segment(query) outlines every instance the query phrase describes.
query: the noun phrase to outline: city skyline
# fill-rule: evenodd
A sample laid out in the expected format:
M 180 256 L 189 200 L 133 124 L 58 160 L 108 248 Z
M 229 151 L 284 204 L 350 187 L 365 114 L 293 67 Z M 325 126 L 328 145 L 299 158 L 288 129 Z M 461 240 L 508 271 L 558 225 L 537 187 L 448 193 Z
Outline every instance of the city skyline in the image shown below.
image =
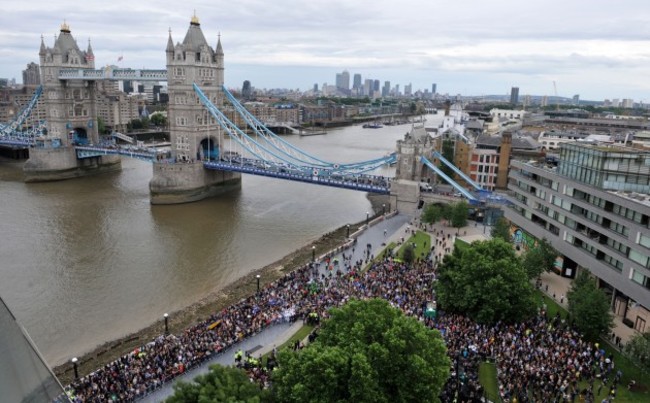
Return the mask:
M 0 60 L 0 77 L 21 79 L 21 73 L 30 62 L 37 61 L 42 33 L 47 47 L 51 46 L 61 24 L 65 20 L 82 48 L 91 40 L 97 66 L 112 64 L 134 68 L 165 68 L 164 49 L 170 27 L 174 42 L 182 41 L 194 9 L 209 44 L 215 45 L 220 33 L 225 55 L 225 80 L 228 87 L 240 87 L 248 79 L 255 88 L 283 88 L 309 90 L 316 84 L 335 85 L 335 75 L 345 70 L 363 77 L 403 87 L 411 83 L 414 91 L 428 89 L 436 82 L 438 93 L 454 95 L 508 95 L 512 87 L 520 87 L 519 95 L 554 95 L 554 80 L 559 96 L 570 97 L 580 93 L 580 99 L 591 100 L 631 98 L 638 102 L 648 103 L 650 90 L 647 70 L 650 60 L 650 36 L 645 23 L 650 15 L 648 3 L 634 0 L 625 2 L 626 7 L 613 8 L 611 3 L 602 0 L 527 4 L 506 0 L 485 4 L 462 0 L 452 6 L 443 1 L 422 2 L 357 1 L 352 4 L 340 0 L 303 2 L 284 0 L 273 5 L 252 0 L 216 6 L 206 1 L 193 1 L 183 9 L 169 1 L 129 3 L 119 0 L 109 5 L 96 1 L 81 3 L 66 0 L 53 4 L 36 1 L 13 5 L 0 16 Z

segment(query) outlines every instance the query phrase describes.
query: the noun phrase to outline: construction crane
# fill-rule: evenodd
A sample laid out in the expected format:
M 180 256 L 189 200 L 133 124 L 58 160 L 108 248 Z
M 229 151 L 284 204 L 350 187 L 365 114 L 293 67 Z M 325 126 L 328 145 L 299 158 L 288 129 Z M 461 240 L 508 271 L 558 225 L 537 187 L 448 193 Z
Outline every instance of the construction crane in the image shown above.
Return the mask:
M 559 111 L 559 100 L 557 90 L 556 82 L 555 80 L 553 81 L 554 91 L 556 107 L 556 111 Z

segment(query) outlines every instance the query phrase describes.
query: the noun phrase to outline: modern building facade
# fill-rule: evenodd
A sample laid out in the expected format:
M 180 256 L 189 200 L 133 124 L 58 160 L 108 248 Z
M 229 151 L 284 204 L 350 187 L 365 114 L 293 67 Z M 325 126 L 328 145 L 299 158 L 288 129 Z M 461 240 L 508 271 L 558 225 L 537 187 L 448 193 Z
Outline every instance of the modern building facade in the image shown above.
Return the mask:
M 517 87 L 512 87 L 511 90 L 510 99 L 510 103 L 514 105 L 516 105 L 518 102 L 519 92 L 519 88 Z
M 36 86 L 41 84 L 40 75 L 40 69 L 38 64 L 32 62 L 28 64 L 26 69 L 22 71 L 23 81 L 23 85 L 28 86 Z
M 513 192 L 509 197 L 514 206 L 506 211 L 505 216 L 518 228 L 538 239 L 547 238 L 562 256 L 558 269 L 563 276 L 574 277 L 578 271 L 587 270 L 598 279 L 600 287 L 611 296 L 611 306 L 615 314 L 624 318 L 639 332 L 650 330 L 650 267 L 650 151 L 611 145 L 562 143 L 558 167 L 512 160 L 508 188 Z

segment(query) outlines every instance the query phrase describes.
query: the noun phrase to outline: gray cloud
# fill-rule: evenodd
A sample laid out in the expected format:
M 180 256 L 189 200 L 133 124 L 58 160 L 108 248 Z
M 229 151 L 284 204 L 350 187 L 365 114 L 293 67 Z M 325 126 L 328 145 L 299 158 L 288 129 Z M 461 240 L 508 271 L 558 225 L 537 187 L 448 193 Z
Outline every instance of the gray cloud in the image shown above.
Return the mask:
M 51 2 L 35 0 L 8 7 L 0 17 L 0 77 L 18 77 L 26 64 L 37 60 L 41 33 L 49 47 L 64 18 L 71 25 L 72 33 L 83 48 L 91 38 L 97 65 L 114 63 L 123 54 L 125 66 L 164 68 L 164 49 L 170 27 L 175 42 L 182 40 L 195 8 L 208 42 L 214 45 L 220 32 L 226 56 L 226 79 L 238 86 L 242 79 L 251 79 L 259 87 L 310 88 L 313 83 L 333 82 L 335 72 L 345 69 L 370 77 L 402 84 L 412 82 L 415 88 L 429 88 L 434 81 L 442 91 L 478 93 L 497 89 L 504 94 L 511 85 L 519 85 L 532 93 L 548 87 L 540 82 L 551 77 L 566 77 L 586 87 L 573 90 L 595 98 L 614 97 L 647 97 L 645 68 L 650 60 L 650 24 L 650 8 L 646 1 L 632 0 L 616 3 L 600 0 L 526 2 L 506 0 L 479 1 L 359 0 L 264 1 L 260 0 L 242 0 L 227 3 L 199 0 L 182 7 L 170 0 L 129 2 L 120 0 L 110 2 L 89 0 L 82 3 L 70 0 Z M 596 81 L 584 82 L 590 76 Z

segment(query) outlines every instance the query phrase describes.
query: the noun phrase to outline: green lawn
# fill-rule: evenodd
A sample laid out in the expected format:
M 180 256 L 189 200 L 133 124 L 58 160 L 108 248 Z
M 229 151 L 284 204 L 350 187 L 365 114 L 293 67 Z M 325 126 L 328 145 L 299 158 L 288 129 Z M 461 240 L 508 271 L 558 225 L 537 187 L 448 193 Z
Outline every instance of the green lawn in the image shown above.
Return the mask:
M 470 244 L 458 238 L 457 238 L 454 243 L 454 248 L 456 248 L 460 250 L 464 250 L 469 248 L 470 246 Z
M 483 387 L 485 391 L 485 396 L 493 402 L 500 402 L 498 391 L 497 372 L 495 363 L 484 362 L 479 365 L 479 382 Z
M 291 346 L 297 340 L 304 340 L 311 332 L 315 327 L 311 325 L 304 325 L 295 333 L 289 339 L 289 340 L 279 346 L 276 347 L 277 351 L 279 351 L 283 348 Z M 269 355 L 270 355 L 270 352 L 265 354 L 261 358 L 262 364 L 265 365 Z
M 606 350 L 606 356 L 613 355 L 616 370 L 620 369 L 623 373 L 623 377 L 617 389 L 616 402 L 639 402 L 650 401 L 650 375 L 645 373 L 628 359 L 604 341 L 600 340 L 599 345 Z M 553 299 L 538 291 L 538 294 L 547 306 L 548 317 L 554 316 L 559 312 L 561 317 L 566 319 L 568 315 L 567 311 L 556 303 Z M 596 402 L 600 401 L 607 396 L 609 389 L 603 386 L 601 393 L 596 396 Z M 626 387 L 630 380 L 636 380 L 637 390 L 633 391 L 628 391 Z M 596 391 L 599 384 L 598 380 L 595 384 Z M 585 381 L 581 386 L 585 387 L 587 385 Z
M 430 235 L 422 231 L 418 230 L 415 234 L 408 238 L 405 242 L 400 248 L 397 255 L 398 258 L 402 258 L 404 249 L 408 244 L 415 243 L 416 247 L 414 251 L 414 258 L 421 258 L 425 257 L 430 250 L 431 246 L 431 239 Z

